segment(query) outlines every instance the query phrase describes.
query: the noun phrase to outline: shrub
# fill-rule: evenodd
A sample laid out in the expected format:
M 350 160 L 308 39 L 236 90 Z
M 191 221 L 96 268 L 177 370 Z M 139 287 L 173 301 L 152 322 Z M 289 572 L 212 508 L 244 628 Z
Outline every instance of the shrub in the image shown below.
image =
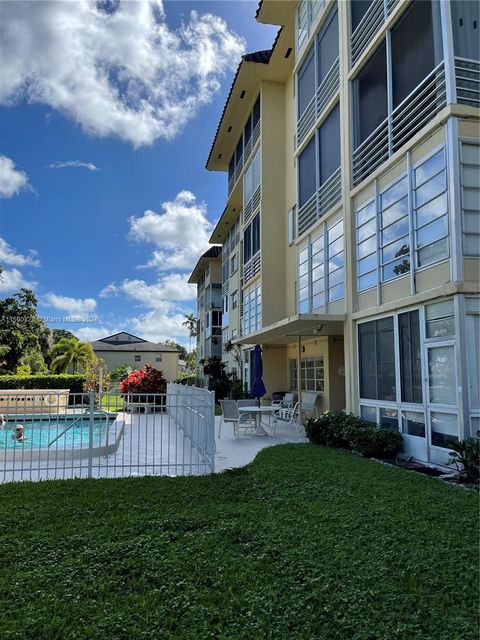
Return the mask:
M 27 376 L 9 375 L 0 376 L 0 390 L 17 389 L 70 389 L 70 393 L 82 393 L 85 379 L 85 375 L 58 374 L 60 375 L 48 374 L 41 374 L 39 375 L 31 375 Z
M 120 392 L 123 394 L 164 394 L 166 391 L 166 381 L 162 372 L 154 368 L 150 365 L 146 364 L 144 369 L 131 372 L 120 384 Z
M 326 412 L 318 419 L 310 418 L 305 425 L 306 434 L 310 442 L 328 447 L 344 448 L 358 452 L 367 457 L 392 458 L 402 450 L 402 436 L 397 430 L 385 427 L 381 427 L 351 414 L 337 411 Z
M 480 476 L 480 431 L 477 431 L 477 437 L 473 438 L 467 438 L 462 441 L 452 443 L 451 448 L 449 464 L 455 464 L 460 473 L 460 477 L 468 482 L 474 483 L 478 483 Z

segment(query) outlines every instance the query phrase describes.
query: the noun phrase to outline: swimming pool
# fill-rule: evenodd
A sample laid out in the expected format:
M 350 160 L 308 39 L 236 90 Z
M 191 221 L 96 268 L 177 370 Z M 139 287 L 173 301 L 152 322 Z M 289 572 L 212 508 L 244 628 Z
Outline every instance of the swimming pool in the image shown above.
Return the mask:
M 9 418 L 6 425 L 0 429 L 0 450 L 48 449 L 50 444 L 50 450 L 88 448 L 90 433 L 90 417 L 81 415 L 24 415 Z M 105 414 L 94 414 L 93 419 L 93 446 L 97 447 L 105 443 L 108 428 L 116 418 Z M 13 438 L 14 428 L 18 423 L 24 426 L 24 440 L 18 441 Z

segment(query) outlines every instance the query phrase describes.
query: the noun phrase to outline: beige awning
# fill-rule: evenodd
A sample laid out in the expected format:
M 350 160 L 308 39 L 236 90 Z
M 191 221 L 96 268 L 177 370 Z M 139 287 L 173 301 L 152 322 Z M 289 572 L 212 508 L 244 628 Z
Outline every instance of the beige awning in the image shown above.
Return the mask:
M 343 335 L 343 324 L 346 318 L 344 314 L 302 314 L 289 317 L 265 327 L 257 331 L 233 341 L 233 344 L 238 344 L 242 345 L 251 344 L 289 344 L 297 341 L 298 337 L 305 337 Z

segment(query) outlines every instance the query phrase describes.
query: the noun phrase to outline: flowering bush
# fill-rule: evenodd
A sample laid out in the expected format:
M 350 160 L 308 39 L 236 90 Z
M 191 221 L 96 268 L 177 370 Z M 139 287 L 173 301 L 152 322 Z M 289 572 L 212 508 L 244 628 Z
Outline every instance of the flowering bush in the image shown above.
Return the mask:
M 131 372 L 120 384 L 120 392 L 123 394 L 136 393 L 164 394 L 166 391 L 166 381 L 162 372 L 154 368 L 150 364 L 146 364 L 144 369 Z

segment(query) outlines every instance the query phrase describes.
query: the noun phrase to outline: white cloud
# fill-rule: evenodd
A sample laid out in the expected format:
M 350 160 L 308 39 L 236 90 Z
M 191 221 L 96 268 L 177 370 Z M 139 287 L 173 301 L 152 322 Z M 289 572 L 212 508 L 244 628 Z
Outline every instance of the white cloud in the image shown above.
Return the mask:
M 94 164 L 90 162 L 85 162 L 78 160 L 71 161 L 56 161 L 46 167 L 50 169 L 71 168 L 85 168 L 91 171 L 100 171 L 99 167 Z
M 178 193 L 173 201 L 167 201 L 162 203 L 163 214 L 148 210 L 140 217 L 130 217 L 130 238 L 138 242 L 152 243 L 157 246 L 144 267 L 155 267 L 161 270 L 191 270 L 198 259 L 208 246 L 208 242 L 212 229 L 212 225 L 206 217 L 206 204 L 198 203 L 194 194 L 186 190 Z
M 91 298 L 80 299 L 82 298 L 74 298 L 50 293 L 42 296 L 41 303 L 45 306 L 50 307 L 67 313 L 76 315 L 87 314 L 95 311 L 97 302 Z
M 187 283 L 187 275 L 178 273 L 171 273 L 161 278 L 156 282 L 152 284 L 147 284 L 144 280 L 138 279 L 126 279 L 118 285 L 111 283 L 100 292 L 100 297 L 104 298 L 117 295 L 122 293 L 129 298 L 138 302 L 148 308 L 159 308 L 166 309 L 170 301 L 181 301 L 194 300 L 196 297 L 196 286 Z
M 20 254 L 10 245 L 4 239 L 0 237 L 0 264 L 5 264 L 15 266 L 24 266 L 39 267 L 40 263 L 35 250 L 29 250 L 27 255 Z
M 171 339 L 184 344 L 188 344 L 188 330 L 181 325 L 185 319 L 184 314 L 178 313 L 171 314 L 167 313 L 160 313 L 155 310 L 131 319 L 130 324 L 132 331 L 138 335 L 154 342 L 165 342 L 166 339 Z
M 4 269 L 0 276 L 0 293 L 4 293 L 20 289 L 21 288 L 34 289 L 38 283 L 26 280 L 18 269 L 12 268 L 14 269 Z
M 80 341 L 85 342 L 90 342 L 113 334 L 119 331 L 109 329 L 102 327 L 85 326 L 77 329 L 71 329 L 72 333 L 77 336 Z
M 15 163 L 9 158 L 2 155 L 0 158 L 0 197 L 9 198 L 19 193 L 21 190 L 29 187 L 27 173 L 15 168 Z
M 84 130 L 99 136 L 115 135 L 138 146 L 151 144 L 157 138 L 172 139 L 196 114 L 201 106 L 210 102 L 226 72 L 235 68 L 245 47 L 244 41 L 231 31 L 224 20 L 211 14 L 200 15 L 194 10 L 175 31 L 167 25 L 162 3 L 158 0 L 146 0 L 139 2 L 97 3 L 86 0 L 71 2 L 0 2 L 2 72 L 0 76 L 0 102 L 9 106 L 23 99 L 48 105 L 80 124 Z

